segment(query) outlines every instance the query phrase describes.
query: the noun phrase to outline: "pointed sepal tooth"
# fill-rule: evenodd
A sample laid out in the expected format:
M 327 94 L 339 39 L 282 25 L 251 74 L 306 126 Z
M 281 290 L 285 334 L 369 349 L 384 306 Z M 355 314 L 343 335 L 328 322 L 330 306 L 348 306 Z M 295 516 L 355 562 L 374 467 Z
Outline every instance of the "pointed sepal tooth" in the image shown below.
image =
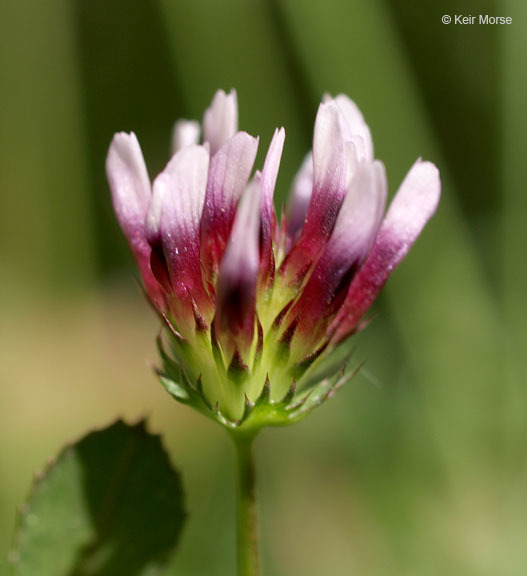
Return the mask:
M 161 315 L 162 320 L 169 330 L 170 334 L 175 338 L 178 343 L 182 344 L 186 342 L 185 338 L 180 334 L 167 315 L 163 312 Z
M 207 333 L 209 326 L 205 319 L 202 315 L 193 297 L 191 300 L 196 330 L 199 333 Z
M 160 356 L 162 360 L 164 369 L 169 377 L 178 380 L 181 378 L 181 374 L 180 365 L 176 360 L 169 356 L 164 347 L 161 335 L 160 333 L 156 339 L 156 343 L 158 350 Z
M 296 331 L 299 321 L 299 317 L 295 317 L 291 322 L 285 331 L 284 331 L 279 340 L 280 344 L 289 348 L 290 348 L 292 340 Z
M 348 372 L 344 369 L 337 380 L 333 387 L 333 391 L 332 396 L 342 387 L 354 378 L 359 371 L 361 370 L 365 363 L 365 361 L 361 361 L 353 370 L 348 371 Z
M 291 299 L 282 309 L 278 314 L 273 322 L 272 327 L 272 329 L 277 331 L 280 328 L 287 313 L 290 309 L 294 303 L 294 299 Z
M 296 379 L 295 381 L 294 378 L 289 388 L 286 393 L 283 397 L 279 402 L 279 404 L 285 406 L 289 405 L 294 398 L 296 393 L 297 387 Z
M 297 316 L 289 325 L 278 340 L 278 347 L 276 359 L 279 363 L 285 364 L 289 361 L 291 348 L 291 344 L 299 322 L 299 318 Z
M 202 383 L 202 377 L 201 373 L 200 373 L 195 382 L 192 383 L 192 387 L 195 392 L 199 394 L 201 393 Z
M 185 370 L 181 361 L 180 361 L 181 383 L 186 389 L 189 393 L 190 395 L 195 397 L 196 390 L 195 386 L 191 380 L 188 376 Z
M 202 375 L 200 374 L 197 379 L 196 382 L 196 391 L 205 399 L 203 394 L 203 390 Z
M 247 419 L 253 410 L 255 406 L 255 404 L 251 402 L 246 393 L 244 396 L 244 411 L 239 423 L 241 423 Z
M 293 366 L 291 369 L 291 375 L 298 381 L 312 365 L 321 355 L 327 348 L 330 340 L 326 340 L 319 348 L 312 352 L 307 355 Z
M 225 374 L 226 371 L 222 352 L 217 338 L 216 333 L 215 323 L 213 322 L 210 332 L 211 336 L 211 347 L 216 366 L 220 374 Z
M 253 364 L 252 373 L 256 372 L 260 365 L 263 352 L 264 336 L 263 332 L 263 328 L 257 314 L 256 316 L 257 334 L 257 340 Z
M 228 368 L 227 373 L 228 378 L 232 380 L 237 383 L 243 382 L 249 375 L 249 368 L 243 359 L 239 351 L 235 350 L 231 361 Z
M 256 401 L 256 405 L 258 406 L 270 403 L 271 393 L 271 386 L 270 379 L 267 373 L 265 382 L 261 392 L 259 396 Z

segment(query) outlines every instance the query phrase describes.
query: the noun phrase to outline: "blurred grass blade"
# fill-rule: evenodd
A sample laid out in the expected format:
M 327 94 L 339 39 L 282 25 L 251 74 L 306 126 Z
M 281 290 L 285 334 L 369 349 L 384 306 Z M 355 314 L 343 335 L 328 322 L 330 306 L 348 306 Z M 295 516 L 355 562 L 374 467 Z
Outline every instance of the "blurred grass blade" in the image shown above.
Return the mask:
M 185 517 L 182 487 L 179 474 L 171 465 L 159 437 L 147 433 L 144 421 L 132 427 L 119 421 L 105 429 L 90 433 L 74 444 L 65 448 L 54 463 L 50 464 L 44 473 L 37 475 L 29 499 L 20 512 L 15 538 L 15 549 L 10 553 L 11 573 L 15 576 L 34 576 L 38 574 L 49 576 L 145 576 L 159 573 L 160 568 L 165 565 L 178 541 Z
M 527 244 L 527 196 L 526 192 L 527 182 L 526 160 L 527 156 L 527 115 L 524 110 L 527 99 L 527 70 L 525 64 L 525 56 L 527 48 L 527 36 L 519 27 L 509 26 L 502 32 L 503 52 L 503 116 L 504 120 L 503 145 L 503 188 L 505 196 L 504 230 L 505 298 L 507 321 L 507 364 L 511 384 L 507 415 L 509 430 L 513 442 L 518 442 L 515 458 L 519 456 L 521 461 L 516 463 L 525 466 L 526 458 L 527 424 L 527 364 L 524 357 L 527 346 L 527 268 L 524 261 Z M 527 4 L 509 1 L 503 3 L 505 13 L 512 16 L 514 22 L 525 22 L 527 18 Z
M 503 243 L 504 265 L 504 298 L 506 321 L 506 338 L 505 357 L 507 369 L 505 417 L 507 457 L 503 487 L 505 496 L 507 525 L 504 531 L 503 572 L 507 574 L 522 574 L 525 570 L 526 561 L 525 536 L 525 521 L 527 514 L 527 366 L 526 358 L 527 340 L 527 272 L 525 255 L 527 244 L 527 196 L 526 192 L 527 172 L 526 168 L 527 148 L 527 115 L 524 108 L 527 97 L 527 70 L 524 57 L 527 52 L 527 37 L 525 33 L 525 23 L 527 19 L 527 3 L 507 0 L 500 3 L 502 15 L 512 17 L 512 25 L 502 27 L 502 50 L 503 88 L 502 181 L 504 193 Z
M 85 156 L 81 98 L 71 4 L 68 0 L 53 0 L 35 3 L 29 0 L 4 0 L 0 22 L 0 188 L 0 258 L 2 262 L 1 289 L 12 295 L 62 295 L 69 290 L 90 284 L 93 279 L 93 263 L 89 190 L 86 184 L 87 168 Z

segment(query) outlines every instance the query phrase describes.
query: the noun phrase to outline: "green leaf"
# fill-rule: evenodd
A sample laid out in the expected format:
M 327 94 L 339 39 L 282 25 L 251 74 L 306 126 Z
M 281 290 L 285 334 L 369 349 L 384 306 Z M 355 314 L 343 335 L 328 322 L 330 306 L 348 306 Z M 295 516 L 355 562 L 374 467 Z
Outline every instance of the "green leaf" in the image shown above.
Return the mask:
M 185 517 L 182 486 L 179 474 L 172 466 L 159 438 L 146 432 L 144 420 L 133 427 L 119 420 L 106 429 L 90 433 L 74 444 L 65 448 L 54 462 L 50 464 L 44 473 L 37 475 L 28 500 L 20 512 L 15 537 L 15 547 L 10 555 L 11 575 L 16 576 L 142 576 L 159 574 L 177 544 Z

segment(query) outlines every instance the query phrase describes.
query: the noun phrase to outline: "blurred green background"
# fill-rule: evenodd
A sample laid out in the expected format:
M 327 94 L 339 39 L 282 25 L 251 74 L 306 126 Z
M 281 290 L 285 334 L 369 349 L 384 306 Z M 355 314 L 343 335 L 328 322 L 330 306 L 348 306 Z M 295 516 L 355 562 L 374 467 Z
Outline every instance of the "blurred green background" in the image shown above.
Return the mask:
M 0 571 L 4 569 L 16 507 L 26 495 L 32 474 L 67 441 L 122 414 L 132 421 L 147 413 L 152 430 L 161 431 L 174 461 L 183 471 L 190 515 L 180 549 L 168 574 L 202 576 L 234 573 L 234 457 L 227 437 L 203 418 L 171 401 L 154 379 L 148 363 L 155 361 L 154 338 L 159 327 L 134 283 L 134 267 L 112 213 L 104 171 L 105 153 L 115 130 L 136 131 L 152 176 L 166 163 L 171 125 L 179 116 L 199 118 L 217 88 L 237 88 L 242 128 L 260 136 L 264 151 L 276 126 L 285 125 L 287 136 L 276 202 L 285 200 L 291 180 L 310 142 L 315 111 L 322 93 L 346 92 L 358 103 L 371 127 L 378 157 L 385 162 L 392 194 L 418 155 L 435 162 L 441 170 L 444 191 L 438 213 L 376 304 L 377 318 L 357 340 L 356 358 L 367 360 L 365 370 L 332 401 L 293 429 L 265 431 L 258 443 L 264 574 L 272 575 L 522 575 L 527 573 L 527 328 L 527 225 L 527 84 L 527 3 L 517 0 L 411 1 L 407 0 L 0 0 Z M 512 26 L 441 24 L 442 14 L 512 16 Z

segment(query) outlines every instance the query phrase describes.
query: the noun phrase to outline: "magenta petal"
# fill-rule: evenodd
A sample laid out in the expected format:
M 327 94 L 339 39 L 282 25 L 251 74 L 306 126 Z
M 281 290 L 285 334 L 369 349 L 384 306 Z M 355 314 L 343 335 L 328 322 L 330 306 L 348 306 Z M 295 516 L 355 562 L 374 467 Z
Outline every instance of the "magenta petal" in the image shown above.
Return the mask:
M 260 208 L 261 182 L 258 175 L 248 186 L 240 202 L 228 244 L 221 264 L 217 286 L 215 328 L 226 352 L 230 355 L 237 349 L 246 360 L 254 334 L 256 295 L 256 291 L 260 259 L 259 254 Z
M 205 111 L 203 119 L 203 142 L 208 142 L 210 146 L 211 157 L 238 131 L 238 108 L 236 91 L 232 90 L 228 95 L 222 90 L 218 90 L 215 95 L 209 108 Z
M 159 234 L 173 289 L 177 297 L 178 315 L 182 315 L 186 321 L 195 316 L 195 305 L 203 317 L 209 313 L 210 301 L 202 283 L 199 247 L 200 221 L 204 203 L 209 162 L 209 154 L 205 146 L 191 146 L 182 149 L 171 160 L 165 169 L 154 181 L 154 198 L 159 196 L 161 204 L 159 226 Z
M 257 152 L 258 140 L 244 132 L 239 132 L 227 141 L 212 158 L 210 163 L 205 203 L 201 223 L 201 254 L 202 264 L 205 276 L 210 284 L 214 283 L 229 236 L 239 200 L 248 182 Z
M 273 201 L 274 191 L 278 174 L 285 138 L 285 130 L 281 128 L 276 130 L 273 137 L 267 153 L 261 175 L 261 280 L 262 286 L 266 286 L 274 274 L 274 260 L 272 248 L 273 238 L 276 221 Z
M 327 327 L 327 323 L 343 302 L 353 276 L 368 254 L 379 229 L 384 211 L 386 199 L 386 177 L 384 167 L 379 161 L 371 164 L 362 164 L 358 169 L 343 203 L 332 234 L 298 302 L 291 310 L 288 316 L 290 322 L 297 322 L 296 334 L 301 338 L 303 347 L 308 349 L 318 342 Z
M 146 239 L 145 226 L 145 219 L 151 199 L 151 186 L 147 170 L 140 147 L 135 134 L 117 133 L 114 137 L 110 146 L 106 161 L 106 171 L 112 194 L 113 207 L 119 223 L 134 255 L 143 279 L 146 291 L 153 302 L 161 306 L 162 298 L 162 291 L 155 279 L 150 268 L 150 247 Z
M 404 258 L 429 219 L 435 212 L 439 201 L 441 186 L 438 170 L 434 164 L 418 160 L 410 170 L 392 202 L 378 234 L 371 252 L 351 285 L 345 301 L 330 329 L 335 332 L 335 341 L 341 340 L 353 331 L 380 291 L 391 273 Z

